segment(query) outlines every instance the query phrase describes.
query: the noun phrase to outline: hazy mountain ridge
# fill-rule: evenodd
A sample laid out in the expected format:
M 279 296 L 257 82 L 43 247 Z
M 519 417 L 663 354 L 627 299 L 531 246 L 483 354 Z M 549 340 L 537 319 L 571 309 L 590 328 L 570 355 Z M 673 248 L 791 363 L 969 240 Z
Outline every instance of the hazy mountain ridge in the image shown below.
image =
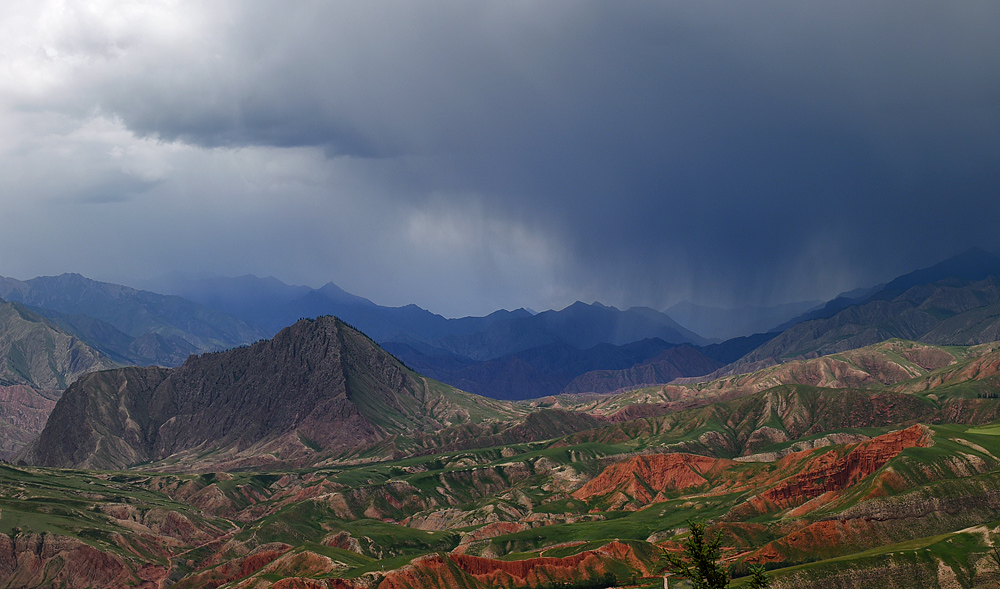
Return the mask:
M 953 278 L 957 278 L 972 282 L 979 281 L 991 276 L 1000 276 L 1000 257 L 979 248 L 972 248 L 931 266 L 913 271 L 895 278 L 889 282 L 866 288 L 860 288 L 840 294 L 821 308 L 805 313 L 777 327 L 776 330 L 783 331 L 797 324 L 817 319 L 829 319 L 846 308 L 876 299 L 888 300 L 895 298 L 914 286 L 925 285 Z
M 561 342 L 526 350 L 500 358 L 479 362 L 442 351 L 431 356 L 405 344 L 390 342 L 383 346 L 419 372 L 477 394 L 502 399 L 522 399 L 535 398 L 564 392 L 573 381 L 595 371 L 629 370 L 679 347 L 656 338 L 643 340 L 619 346 L 603 343 L 583 351 Z M 684 356 L 675 353 L 673 368 L 664 370 L 663 375 L 674 374 L 670 379 L 680 376 L 700 376 L 721 366 L 685 344 L 688 353 Z M 646 385 L 654 381 L 641 380 Z M 602 388 L 601 392 L 615 390 Z
M 275 331 L 300 318 L 329 314 L 337 316 L 357 327 L 378 342 L 422 343 L 477 360 L 491 359 L 559 341 L 583 349 L 602 343 L 622 344 L 657 337 L 672 343 L 707 343 L 701 336 L 682 327 L 669 317 L 652 309 L 636 307 L 624 311 L 596 303 L 589 305 L 579 301 L 561 310 L 552 310 L 534 314 L 524 309 L 512 311 L 499 310 L 483 317 L 446 318 L 411 304 L 400 307 L 386 307 L 349 293 L 331 282 L 318 289 L 287 285 L 273 278 L 259 278 L 250 275 L 237 278 L 217 278 L 164 281 L 161 288 L 167 288 L 188 299 L 223 310 Z
M 991 277 L 977 282 L 953 278 L 932 284 L 915 286 L 891 300 L 877 298 L 842 310 L 829 319 L 812 320 L 791 327 L 740 360 L 735 366 L 772 359 L 779 360 L 808 355 L 821 355 L 865 346 L 895 337 L 944 344 L 971 345 L 995 340 L 1000 320 L 996 305 L 1000 298 L 1000 277 Z
M 97 338 L 96 344 L 130 362 L 172 364 L 189 354 L 191 350 L 203 351 L 223 349 L 259 340 L 265 335 L 261 329 L 238 318 L 175 296 L 163 295 L 115 284 L 95 281 L 76 274 L 64 274 L 59 276 L 39 277 L 24 281 L 0 277 L 0 298 L 58 313 L 52 317 L 84 335 Z M 110 326 L 121 333 L 111 333 L 106 326 Z M 157 355 L 147 359 L 141 355 L 150 353 Z M 101 321 L 104 327 L 84 318 Z M 128 336 L 132 340 L 127 342 L 120 334 Z
M 749 306 L 734 308 L 724 308 L 699 305 L 686 300 L 667 308 L 665 313 L 682 325 L 706 338 L 723 341 L 771 331 L 790 320 L 825 304 L 823 301 L 803 301 L 771 306 Z
M 679 378 L 701 376 L 720 368 L 721 364 L 709 358 L 693 347 L 686 345 L 682 345 L 664 351 L 654 358 L 625 369 L 590 371 L 575 378 L 563 389 L 563 393 L 607 393 L 625 389 L 660 383 L 667 383 Z

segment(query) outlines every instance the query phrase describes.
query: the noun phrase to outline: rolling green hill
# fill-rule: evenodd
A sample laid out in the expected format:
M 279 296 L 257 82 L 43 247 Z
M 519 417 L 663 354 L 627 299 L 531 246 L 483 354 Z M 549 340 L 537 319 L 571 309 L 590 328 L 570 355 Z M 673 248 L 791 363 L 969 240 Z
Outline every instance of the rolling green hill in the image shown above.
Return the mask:
M 193 359 L 178 369 L 132 368 L 95 373 L 71 387 L 59 404 L 66 415 L 86 415 L 75 423 L 53 412 L 48 439 L 68 439 L 51 456 L 78 466 L 133 465 L 127 472 L 99 472 L 22 466 L 1 470 L 0 541 L 14 558 L 0 561 L 0 579 L 18 586 L 87 586 L 113 579 L 141 586 L 358 589 L 531 587 L 663 587 L 664 555 L 679 548 L 690 520 L 705 521 L 723 540 L 722 562 L 735 575 L 734 587 L 745 586 L 750 565 L 765 565 L 774 587 L 990 587 L 1000 575 L 987 554 L 1000 533 L 1000 344 L 948 348 L 899 339 L 705 383 L 657 386 L 606 397 L 566 396 L 517 405 L 478 398 L 413 375 L 365 337 L 332 317 L 298 323 L 269 342 Z M 201 475 L 182 472 L 190 468 L 213 469 Z

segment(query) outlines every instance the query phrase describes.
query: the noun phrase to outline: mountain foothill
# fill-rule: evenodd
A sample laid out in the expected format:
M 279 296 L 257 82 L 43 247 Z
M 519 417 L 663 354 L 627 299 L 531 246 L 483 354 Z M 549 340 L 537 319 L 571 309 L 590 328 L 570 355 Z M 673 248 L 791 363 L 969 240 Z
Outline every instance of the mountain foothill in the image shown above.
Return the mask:
M 745 586 L 755 565 L 765 568 L 772 587 L 987 587 L 1000 580 L 1000 568 L 990 555 L 1000 527 L 1000 258 L 972 249 L 941 263 L 824 301 L 725 310 L 685 303 L 663 311 L 579 303 L 553 311 L 501 310 L 483 317 L 445 318 L 413 305 L 386 308 L 329 284 L 317 289 L 253 277 L 174 280 L 159 293 L 67 275 L 0 282 L 0 487 L 0 585 L 15 587 L 431 588 L 663 586 L 669 556 L 682 551 L 692 522 L 703 522 L 720 543 L 719 559 L 738 586 Z

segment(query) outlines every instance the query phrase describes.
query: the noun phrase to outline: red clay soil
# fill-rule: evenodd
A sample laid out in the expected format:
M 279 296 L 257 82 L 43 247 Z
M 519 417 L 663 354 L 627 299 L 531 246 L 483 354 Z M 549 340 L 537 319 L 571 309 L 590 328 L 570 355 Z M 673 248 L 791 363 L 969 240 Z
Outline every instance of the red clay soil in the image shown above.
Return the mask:
M 606 495 L 620 488 L 625 493 L 639 502 L 648 503 L 654 499 L 646 487 L 659 491 L 678 491 L 705 485 L 709 482 L 703 475 L 713 470 L 718 471 L 735 463 L 729 461 L 688 454 L 653 454 L 633 457 L 609 466 L 599 475 L 572 494 L 576 499 L 587 500 L 593 497 Z
M 496 522 L 481 527 L 468 534 L 462 538 L 461 544 L 466 544 L 495 537 L 497 536 L 515 533 L 529 529 L 526 524 L 519 522 Z
M 787 478 L 775 486 L 748 501 L 760 514 L 776 511 L 799 505 L 809 500 L 831 492 L 837 493 L 855 484 L 875 472 L 906 448 L 931 446 L 932 442 L 930 431 L 924 426 L 916 425 L 906 429 L 888 433 L 857 445 L 843 458 L 836 450 L 827 452 L 808 460 L 799 473 Z M 791 463 L 801 459 L 801 452 L 787 456 L 778 463 L 782 467 L 790 467 Z
M 637 569 L 646 572 L 644 566 L 635 556 L 632 550 L 628 545 L 615 541 L 596 550 L 588 550 L 575 555 L 561 558 L 542 557 L 513 561 L 504 561 L 459 554 L 452 554 L 448 556 L 463 570 L 488 586 L 533 586 L 554 581 L 572 581 L 605 574 L 607 560 L 626 561 Z
M 287 578 L 274 582 L 268 589 L 357 589 L 358 586 L 346 580 L 340 579 L 330 579 L 322 580 L 302 578 Z
M 138 585 L 132 585 L 134 578 L 130 570 L 114 556 L 100 551 L 74 538 L 48 534 L 21 534 L 12 540 L 8 535 L 0 534 L 0 576 L 12 587 L 58 586 L 77 587 L 107 587 L 134 586 L 140 589 L 157 587 L 156 581 L 164 575 L 149 568 L 142 571 L 144 578 Z
M 266 551 L 256 552 L 244 558 L 240 564 L 240 573 L 238 578 L 247 576 L 269 564 L 283 554 L 283 551 L 267 550 Z
M 769 543 L 754 552 L 744 560 L 748 564 L 763 564 L 769 562 L 779 562 L 799 558 L 805 554 L 813 556 L 820 555 L 833 555 L 848 547 L 854 550 L 860 550 L 877 545 L 880 539 L 872 521 L 864 519 L 852 519 L 847 521 L 829 520 L 815 522 L 780 539 Z
M 252 574 L 274 561 L 292 546 L 284 545 L 279 549 L 259 549 L 244 557 L 231 559 L 211 569 L 187 578 L 191 585 L 211 589 L 224 585 Z
M 320 579 L 301 577 L 287 577 L 279 580 L 269 585 L 267 585 L 268 589 L 372 589 L 371 585 L 363 581 L 356 581 L 349 579 L 330 578 L 324 579 Z M 244 581 L 236 586 L 236 589 L 242 589 L 245 587 L 260 587 L 259 578 L 252 578 Z
M 541 557 L 514 561 L 505 561 L 453 553 L 448 555 L 448 560 L 436 555 L 416 559 L 407 566 L 388 573 L 378 589 L 411 589 L 448 588 L 469 585 L 468 581 L 473 580 L 487 587 L 531 587 L 556 582 L 571 582 L 600 576 L 607 572 L 607 562 L 612 561 L 623 561 L 644 574 L 648 574 L 646 567 L 636 556 L 628 545 L 615 541 L 598 549 L 586 551 L 564 558 Z
M 389 572 L 378 586 L 381 589 L 449 589 L 453 587 L 464 587 L 470 585 L 468 577 L 460 570 L 453 566 L 439 555 L 430 555 L 415 559 L 408 565 Z

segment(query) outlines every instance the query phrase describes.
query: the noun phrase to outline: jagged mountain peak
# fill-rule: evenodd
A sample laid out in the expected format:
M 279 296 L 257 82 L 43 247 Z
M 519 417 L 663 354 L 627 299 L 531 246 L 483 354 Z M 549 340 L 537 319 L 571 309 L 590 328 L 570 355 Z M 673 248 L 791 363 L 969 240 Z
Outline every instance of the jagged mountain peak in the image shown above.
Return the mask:
M 69 388 L 56 406 L 39 439 L 21 458 L 27 462 L 45 465 L 115 468 L 172 457 L 204 468 L 304 460 L 317 453 L 365 447 L 399 433 L 437 429 L 470 421 L 503 407 L 497 402 L 482 400 L 414 374 L 372 340 L 334 317 L 301 320 L 279 332 L 274 338 L 229 351 L 193 356 L 178 369 L 129 368 L 88 375 Z M 210 449 L 213 457 L 202 460 L 197 456 Z

